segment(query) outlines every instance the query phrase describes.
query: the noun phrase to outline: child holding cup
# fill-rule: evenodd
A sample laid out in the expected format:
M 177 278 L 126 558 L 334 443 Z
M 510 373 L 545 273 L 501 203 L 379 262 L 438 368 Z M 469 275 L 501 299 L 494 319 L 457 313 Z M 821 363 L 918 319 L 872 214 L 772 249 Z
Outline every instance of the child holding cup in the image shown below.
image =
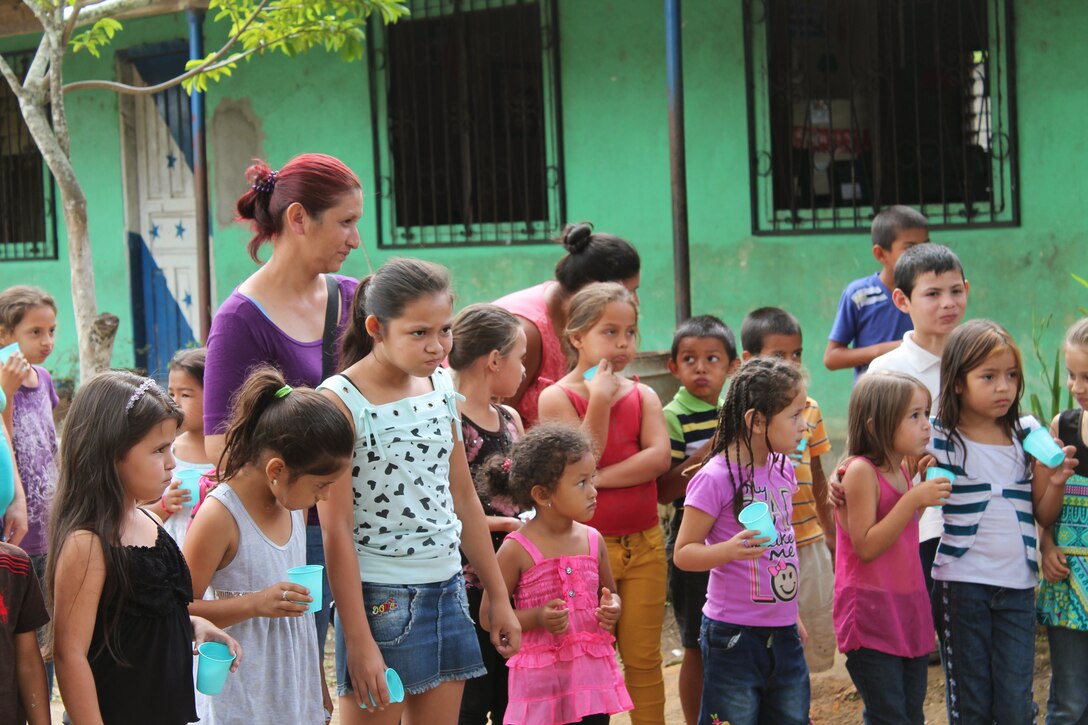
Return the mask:
M 189 573 L 179 549 L 154 518 L 136 504 L 160 497 L 175 465 L 169 448 L 184 414 L 151 379 L 116 370 L 100 373 L 80 388 L 67 415 L 60 465 L 60 475 L 51 520 L 47 583 L 54 614 L 52 646 L 59 685 L 66 708 L 78 722 L 185 724 L 196 720 L 192 675 L 193 643 L 216 641 L 226 644 L 234 659 L 231 668 L 239 667 L 241 649 L 236 641 L 204 619 L 186 611 L 192 595 Z
M 674 560 L 681 570 L 711 570 L 700 640 L 705 675 L 699 722 L 773 722 L 785 725 L 807 725 L 810 691 L 797 604 L 798 583 L 797 554 L 792 517 L 792 496 L 797 486 L 789 456 L 797 447 L 807 429 L 803 413 L 808 397 L 800 370 L 775 358 L 755 358 L 744 364 L 733 379 L 720 412 L 711 455 L 687 487 L 684 518 L 677 537 Z M 773 540 L 756 529 L 739 523 L 746 507 L 756 501 L 769 507 L 776 535 Z
M 149 507 L 163 522 L 163 526 L 180 547 L 184 548 L 184 538 L 197 504 L 201 501 L 199 479 L 213 469 L 213 464 L 205 451 L 203 429 L 203 383 L 206 353 L 206 348 L 186 348 L 176 352 L 169 364 L 168 393 L 185 415 L 185 419 L 172 446 L 172 452 L 175 458 L 174 479 L 157 504 Z
M 311 610 L 321 592 L 319 584 L 304 586 L 296 583 L 291 570 L 306 564 L 305 510 L 328 497 L 329 485 L 348 474 L 354 440 L 350 426 L 333 404 L 312 390 L 290 388 L 276 369 L 262 368 L 252 373 L 235 398 L 233 417 L 227 429 L 218 486 L 211 491 L 195 517 L 186 540 L 185 553 L 197 598 L 210 587 L 215 599 L 196 600 L 189 609 L 228 630 L 249 652 L 248 666 L 226 682 L 221 692 L 208 701 L 207 723 L 258 722 L 287 722 L 320 725 L 331 715 L 332 704 L 325 694 Z
M 848 506 L 838 512 L 835 595 L 833 612 L 838 648 L 846 654 L 848 671 L 865 705 L 865 722 L 888 722 L 898 714 L 906 717 L 902 722 L 922 723 L 927 680 L 928 656 L 933 646 L 933 624 L 921 561 L 916 550 L 920 512 L 931 506 L 940 506 L 953 489 L 949 478 L 933 466 L 926 482 L 913 484 L 906 459 L 923 457 L 930 437 L 930 393 L 917 379 L 899 372 L 886 371 L 862 375 L 850 399 L 845 472 L 841 478 Z

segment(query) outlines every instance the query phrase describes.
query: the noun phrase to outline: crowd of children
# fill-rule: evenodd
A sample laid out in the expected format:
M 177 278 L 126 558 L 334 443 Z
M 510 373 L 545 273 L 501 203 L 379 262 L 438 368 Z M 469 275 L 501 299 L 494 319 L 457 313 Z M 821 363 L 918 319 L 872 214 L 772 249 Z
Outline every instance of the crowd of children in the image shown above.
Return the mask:
M 102 373 L 81 387 L 65 419 L 61 447 L 52 420 L 58 398 L 43 364 L 53 350 L 57 305 L 45 291 L 20 285 L 0 293 L 0 347 L 17 346 L 0 365 L 3 460 L 13 460 L 0 549 L 0 722 L 48 722 L 53 666 L 71 722 L 326 722 L 338 706 L 342 723 L 444 722 L 543 725 L 604 722 L 623 711 L 638 725 L 666 721 L 660 636 L 666 600 L 670 600 L 683 647 L 678 699 L 687 724 L 809 723 L 811 673 L 827 670 L 842 652 L 870 723 L 923 723 L 929 657 L 937 650 L 945 675 L 950 723 L 1031 723 L 1036 621 L 1047 627 L 1052 666 L 1047 723 L 1088 722 L 1088 597 L 1088 319 L 1072 325 L 1064 344 L 1069 389 L 1078 406 L 1044 422 L 1021 413 L 1024 376 L 1019 347 L 999 323 L 964 319 L 969 287 L 957 255 L 930 240 L 925 216 L 896 206 L 873 220 L 873 253 L 882 270 L 846 286 L 823 359 L 828 369 L 855 368 L 843 458 L 824 469 L 831 443 L 802 366 L 803 334 L 797 318 L 776 306 L 753 309 L 740 325 L 740 350 L 731 328 L 714 315 L 693 316 L 675 330 L 668 367 L 681 386 L 669 403 L 625 370 L 635 359 L 639 336 L 637 283 L 588 281 L 565 297 L 558 331 L 570 359 L 565 374 L 534 381 L 532 427 L 506 401 L 524 393 L 528 340 L 522 319 L 496 304 L 469 304 L 456 315 L 448 270 L 417 259 L 393 259 L 355 286 L 329 274 L 325 332 L 342 328 L 336 368 L 306 387 L 271 365 L 249 368 L 205 441 L 205 349 L 180 350 L 169 366 L 168 388 L 124 370 Z M 287 579 L 287 571 L 313 559 L 306 512 L 316 506 L 335 615 L 336 703 L 325 685 L 317 593 Z M 193 647 L 209 640 L 225 643 L 236 658 L 222 693 L 198 698 L 193 685 Z M 1025 449 L 1037 428 L 1061 448 L 1056 460 Z M 177 474 L 201 475 L 196 497 Z M 673 506 L 666 530 L 659 523 L 659 503 Z

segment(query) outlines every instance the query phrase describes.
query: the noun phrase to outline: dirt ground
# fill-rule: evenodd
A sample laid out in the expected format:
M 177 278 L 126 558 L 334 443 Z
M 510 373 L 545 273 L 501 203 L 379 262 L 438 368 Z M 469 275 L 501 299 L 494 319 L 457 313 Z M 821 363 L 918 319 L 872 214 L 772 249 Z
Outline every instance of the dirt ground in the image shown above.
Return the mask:
M 830 725 L 862 723 L 862 704 L 845 668 L 845 658 L 838 654 L 833 669 L 812 676 L 812 704 L 810 713 L 813 725 Z M 662 642 L 666 696 L 666 708 L 665 721 L 667 725 L 684 725 L 678 693 L 679 657 L 681 653 L 675 623 L 671 611 L 666 611 Z M 925 707 L 926 725 L 946 725 L 943 676 L 939 664 L 929 667 L 929 684 Z M 1040 721 L 1045 713 L 1050 671 L 1048 650 L 1044 633 L 1040 630 L 1036 642 L 1035 675 L 1033 689 L 1035 700 L 1039 707 Z M 333 668 L 331 637 L 325 667 L 330 687 L 335 693 L 335 676 Z M 63 707 L 55 690 L 52 705 L 53 723 L 60 723 Z M 630 719 L 625 713 L 611 718 L 612 725 L 630 725 Z M 339 713 L 334 713 L 332 724 L 339 725 Z

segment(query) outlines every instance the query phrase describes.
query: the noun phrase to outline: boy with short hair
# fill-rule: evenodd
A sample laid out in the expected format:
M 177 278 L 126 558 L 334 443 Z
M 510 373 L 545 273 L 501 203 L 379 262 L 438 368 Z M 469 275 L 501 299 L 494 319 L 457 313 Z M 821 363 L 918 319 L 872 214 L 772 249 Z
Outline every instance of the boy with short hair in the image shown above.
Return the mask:
M 896 307 L 891 298 L 894 281 L 894 268 L 899 257 L 909 248 L 929 242 L 928 219 L 917 211 L 907 206 L 893 206 L 881 212 L 874 218 L 871 229 L 872 253 L 881 266 L 881 272 L 852 281 L 842 293 L 823 362 L 830 371 L 854 367 L 856 380 L 875 357 L 897 348 L 905 332 L 911 329 L 910 317 Z
M 47 623 L 49 618 L 44 605 L 42 594 L 29 557 L 23 550 L 10 544 L 0 542 L 0 725 L 11 725 L 27 722 L 33 725 L 50 722 L 50 710 L 44 662 L 39 648 L 36 630 Z
M 678 569 L 673 562 L 673 549 L 683 516 L 684 494 L 690 476 L 684 475 L 684 471 L 702 462 L 710 450 L 710 442 L 716 428 L 719 403 L 726 380 L 739 366 L 735 338 L 728 326 L 715 316 L 702 315 L 691 318 L 680 324 L 674 334 L 668 369 L 682 383 L 674 398 L 663 408 L 672 447 L 672 469 L 658 479 L 658 496 L 661 503 L 673 503 L 675 507 L 666 548 L 670 596 L 684 651 L 678 686 L 683 713 L 688 725 L 695 725 L 698 719 L 703 679 L 702 659 L 699 647 L 699 633 L 710 572 L 690 572 Z
M 941 357 L 948 338 L 964 317 L 969 287 L 959 259 L 948 247 L 933 243 L 916 246 L 904 252 L 895 265 L 893 301 L 897 308 L 910 315 L 914 330 L 904 333 L 900 347 L 874 359 L 868 368 L 870 372 L 889 370 L 908 374 L 922 382 L 929 391 L 933 400 L 931 414 L 936 415 L 936 407 L 940 394 L 940 377 Z M 927 508 L 919 523 L 920 552 L 928 591 L 932 586 L 931 569 L 943 527 L 941 509 Z
M 836 649 L 833 619 L 834 574 L 832 555 L 835 539 L 835 527 L 832 509 L 827 499 L 827 483 L 819 456 L 830 452 L 831 447 L 817 402 L 809 395 L 803 414 L 807 429 L 797 450 L 791 456 L 798 488 L 793 497 L 793 524 L 798 557 L 799 579 L 798 605 L 800 618 L 808 633 L 805 656 L 810 672 L 820 672 L 832 668 Z M 752 311 L 745 319 L 740 330 L 744 362 L 754 357 L 772 357 L 781 359 L 797 367 L 801 366 L 803 346 L 801 325 L 793 315 L 777 307 L 765 307 Z

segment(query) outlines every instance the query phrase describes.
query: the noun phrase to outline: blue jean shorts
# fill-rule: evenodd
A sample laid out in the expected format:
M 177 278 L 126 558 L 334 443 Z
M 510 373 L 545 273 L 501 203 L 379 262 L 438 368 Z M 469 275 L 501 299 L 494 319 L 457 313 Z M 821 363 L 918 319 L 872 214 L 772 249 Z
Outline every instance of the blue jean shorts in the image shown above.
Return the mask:
M 364 606 L 369 626 L 387 667 L 397 671 L 408 694 L 420 694 L 446 681 L 467 680 L 486 674 L 473 622 L 470 618 L 463 575 L 459 572 L 445 582 L 411 585 L 364 583 L 362 589 Z M 347 669 L 347 650 L 338 609 L 335 617 L 337 694 L 343 696 L 353 692 Z

